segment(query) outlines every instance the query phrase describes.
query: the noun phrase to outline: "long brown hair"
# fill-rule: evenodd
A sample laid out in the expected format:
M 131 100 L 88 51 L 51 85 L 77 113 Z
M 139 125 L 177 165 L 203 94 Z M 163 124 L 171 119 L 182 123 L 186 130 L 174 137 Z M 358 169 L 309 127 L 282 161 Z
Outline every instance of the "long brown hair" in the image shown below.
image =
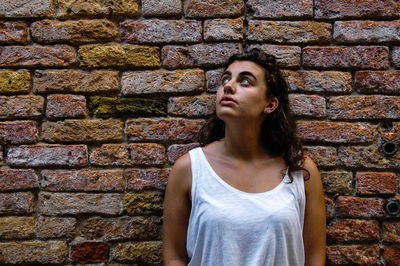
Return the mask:
M 277 64 L 276 58 L 274 56 L 267 54 L 256 48 L 248 52 L 231 56 L 226 63 L 225 69 L 235 61 L 250 61 L 256 63 L 264 68 L 265 77 L 267 88 L 267 93 L 266 97 L 276 97 L 279 102 L 278 107 L 271 113 L 266 116 L 262 123 L 260 136 L 263 147 L 274 156 L 282 156 L 289 168 L 289 179 L 293 181 L 293 172 L 299 170 L 305 170 L 307 175 L 304 179 L 309 179 L 310 173 L 302 167 L 304 160 L 304 152 L 300 141 L 296 134 L 296 125 L 294 117 L 289 107 L 288 88 L 286 82 L 283 77 Z M 225 122 L 216 116 L 215 112 L 208 120 L 206 124 L 202 127 L 199 133 L 198 140 L 202 147 L 212 142 L 222 139 L 225 134 Z

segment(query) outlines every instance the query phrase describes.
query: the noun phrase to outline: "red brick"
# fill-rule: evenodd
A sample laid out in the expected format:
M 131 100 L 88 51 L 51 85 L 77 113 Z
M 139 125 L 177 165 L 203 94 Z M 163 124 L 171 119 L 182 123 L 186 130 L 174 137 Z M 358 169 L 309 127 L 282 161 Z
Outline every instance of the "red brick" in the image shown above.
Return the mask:
M 88 165 L 88 157 L 86 145 L 22 145 L 18 147 L 10 147 L 7 154 L 7 164 L 14 166 L 34 167 L 49 166 L 59 166 L 76 167 Z
M 190 150 L 194 148 L 199 146 L 199 144 L 197 143 L 193 143 L 189 144 L 174 144 L 168 147 L 167 155 L 168 159 L 168 161 L 172 164 L 180 157 L 186 153 Z
M 102 146 L 93 150 L 90 156 L 89 160 L 92 165 L 109 166 L 128 166 L 133 165 L 129 157 L 129 153 L 127 145 L 119 144 L 103 144 Z
M 35 201 L 33 193 L 29 192 L 19 192 L 15 193 L 0 193 L 0 214 L 6 214 L 10 215 L 21 214 L 28 214 L 33 212 L 35 208 Z
M 77 118 L 86 116 L 86 100 L 84 96 L 76 95 L 49 95 L 47 98 L 46 113 L 46 117 L 51 119 L 62 118 Z
M 378 198 L 361 198 L 350 196 L 339 196 L 336 201 L 336 212 L 338 217 L 361 218 L 376 218 L 385 217 L 384 206 L 384 199 Z
M 400 117 L 400 96 L 389 96 L 375 95 L 373 96 L 343 96 L 333 97 L 329 99 L 328 110 L 328 115 L 330 119 L 344 119 L 348 120 L 359 119 L 395 119 Z
M 352 194 L 352 183 L 353 179 L 352 174 L 351 172 L 344 172 L 332 171 L 328 172 L 322 171 L 320 173 L 324 189 L 325 194 L 333 194 L 348 195 Z
M 365 172 L 358 172 L 356 175 L 356 191 L 357 195 L 385 194 L 395 194 L 397 191 L 397 178 L 396 174 L 392 173 Z
M 224 17 L 237 16 L 242 14 L 245 8 L 245 4 L 244 4 L 243 0 L 233 0 L 229 1 L 225 0 L 215 0 L 211 1 L 195 0 L 189 0 L 185 2 L 184 11 L 186 17 L 205 18 L 214 17 Z
M 53 191 L 87 191 L 85 192 L 94 191 L 124 191 L 124 179 L 122 170 L 51 170 L 44 170 L 40 173 L 42 177 L 41 182 L 41 186 L 42 190 Z
M 314 95 L 294 94 L 290 94 L 289 97 L 290 108 L 294 115 L 298 117 L 307 117 L 322 118 L 326 116 L 326 102 L 324 97 Z
M 303 50 L 303 64 L 305 67 L 327 69 L 333 68 L 340 69 L 387 69 L 389 66 L 389 52 L 387 47 L 379 46 L 354 46 L 352 47 L 305 47 Z
M 330 265 L 380 265 L 379 256 L 379 246 L 353 245 L 349 246 L 327 246 L 327 263 Z
M 0 166 L 4 164 L 3 157 L 3 149 L 1 145 L 0 147 Z
M 400 71 L 357 71 L 355 74 L 354 86 L 356 91 L 363 94 L 379 93 L 388 94 L 394 94 L 400 92 Z
M 400 265 L 400 246 L 386 246 L 384 247 L 383 256 L 384 260 L 387 266 L 388 265 Z
M 246 4 L 247 4 L 248 8 L 254 12 L 253 15 L 256 18 L 298 18 L 302 19 L 307 18 L 311 18 L 313 15 L 313 0 L 278 0 L 248 0 Z
M 306 71 L 302 70 L 298 71 L 289 71 L 285 70 L 287 71 L 282 71 L 288 85 L 290 91 L 306 92 L 321 93 L 338 94 L 337 93 L 343 94 L 347 94 L 352 92 L 352 78 L 350 72 L 326 71 Z
M 36 220 L 36 224 L 35 228 L 38 238 L 58 238 L 65 237 L 68 239 L 73 239 L 76 235 L 77 219 L 73 218 L 61 217 L 51 217 L 39 216 Z
M 235 19 L 218 19 L 206 20 L 204 23 L 204 40 L 209 42 L 218 41 L 239 41 L 243 39 L 244 27 L 244 22 L 243 18 L 239 18 Z
M 220 69 L 211 70 L 206 72 L 206 84 L 207 92 L 214 93 L 216 92 L 221 84 L 221 77 L 223 73 L 224 69 Z
M 34 226 L 35 222 L 34 217 L 0 217 L 0 239 L 24 239 L 31 238 L 35 236 L 35 231 Z
M 74 48 L 70 46 L 64 45 L 55 45 L 53 46 L 8 46 L 0 47 L 0 67 L 62 67 L 74 65 L 76 62 L 76 52 Z
M 190 117 L 200 117 L 210 115 L 215 112 L 215 95 L 200 95 L 198 96 L 191 96 L 175 97 L 169 98 L 168 111 L 170 115 Z
M 25 118 L 38 118 L 43 114 L 44 110 L 44 98 L 40 96 L 28 95 L 23 95 L 19 96 L 10 96 L 8 97 L 4 96 L 0 96 L 0 118 L 6 119 Z
M 204 120 L 192 120 L 173 118 L 171 119 L 134 119 L 126 121 L 126 135 L 129 141 L 193 141 L 197 139 L 197 134 L 201 127 L 204 123 Z
M 216 44 L 197 44 L 190 46 L 174 46 L 168 45 L 163 47 L 161 51 L 162 65 L 167 68 L 171 69 L 176 68 L 203 67 L 218 67 L 223 65 L 231 55 L 241 52 L 242 50 L 241 44 L 237 43 L 218 43 Z
M 387 128 L 382 126 L 377 128 L 380 134 L 382 139 L 391 141 L 399 143 L 400 141 L 400 122 L 393 122 L 390 127 Z
M 25 22 L 11 21 L 10 22 L 4 21 L 0 21 L 0 44 L 25 44 L 27 43 L 28 31 L 28 27 L 26 23 Z
M 301 43 L 302 44 L 311 44 L 315 43 L 324 44 L 329 43 L 331 38 L 331 31 L 332 27 L 331 24 L 327 23 L 308 21 L 274 21 L 254 20 L 250 20 L 248 24 L 246 35 L 246 39 L 250 41 L 291 44 Z
M 266 44 L 255 44 L 249 46 L 249 49 L 258 48 L 264 52 L 268 54 L 270 54 L 276 57 L 278 65 L 281 67 L 290 68 L 296 68 L 300 67 L 301 57 L 301 48 L 297 46 L 272 45 Z
M 165 152 L 165 148 L 163 145 L 151 143 L 139 143 L 135 144 L 129 144 L 130 154 L 133 164 L 138 165 L 162 165 L 165 163 L 166 159 Z
M 30 121 L 15 121 L 13 122 L 0 122 L 0 144 L 15 144 L 34 143 L 38 141 L 38 130 L 36 122 Z
M 392 53 L 392 60 L 393 64 L 396 68 L 400 68 L 400 47 L 394 47 Z
M 400 243 L 400 222 L 392 221 L 394 222 L 383 222 L 382 226 L 383 232 L 383 241 L 385 242 Z
M 28 1 L 22 0 L 2 0 L 2 4 L 0 8 L 0 17 L 13 18 L 27 18 L 48 17 L 52 17 L 54 14 L 53 10 L 54 6 L 53 5 L 53 1 L 49 0 L 32 0 Z
M 86 242 L 72 243 L 71 246 L 70 255 L 72 263 L 79 263 L 83 264 L 94 263 L 104 263 L 108 262 L 110 254 L 110 248 L 108 244 L 101 242 L 94 242 L 84 241 Z
M 121 40 L 128 43 L 192 43 L 201 42 L 202 36 L 202 29 L 200 21 L 190 20 L 166 20 L 153 19 L 149 20 L 143 20 L 139 21 L 133 20 L 126 20 L 120 24 L 121 30 Z
M 318 167 L 329 167 L 336 166 L 336 160 L 337 152 L 335 147 L 317 146 L 304 146 L 305 153 L 311 158 Z
M 38 187 L 38 178 L 35 172 L 31 169 L 0 169 L 0 191 L 4 191 L 20 189 L 29 189 Z
M 371 18 L 375 19 L 382 18 L 392 18 L 396 16 L 400 7 L 400 3 L 395 0 L 359 0 L 355 1 L 343 0 L 315 0 L 315 18 L 326 18 L 333 19 L 337 18 L 341 19 L 354 18 Z
M 166 186 L 168 178 L 170 171 L 167 169 L 130 169 L 125 171 L 126 183 L 127 181 L 126 188 L 129 191 L 139 191 L 143 190 L 150 189 L 164 190 Z
M 82 235 L 87 239 L 100 239 L 105 241 L 127 239 L 141 240 L 152 239 L 161 239 L 161 229 L 162 221 L 161 217 L 153 216 L 148 217 L 140 216 L 131 217 L 127 216 L 122 217 L 112 218 L 96 217 L 92 217 L 82 222 L 81 231 Z
M 162 243 L 159 241 L 147 241 L 143 242 L 131 242 L 119 243 L 113 247 L 112 253 L 114 254 L 114 259 L 118 262 L 134 263 L 140 265 L 158 265 L 162 264 Z
M 142 14 L 145 16 L 168 16 L 181 15 L 182 13 L 182 4 L 181 0 L 143 0 L 141 1 L 142 9 Z
M 367 143 L 371 142 L 375 139 L 376 135 L 375 127 L 373 125 L 366 123 L 357 123 L 337 122 L 315 121 L 300 121 L 296 124 L 298 125 L 297 132 L 298 136 L 304 141 L 308 142 L 312 141 L 314 142 L 337 143 Z
M 327 197 L 325 197 L 325 201 L 326 215 L 327 219 L 331 219 L 334 218 L 335 214 L 335 205 L 334 201 Z
M 327 237 L 328 241 L 341 242 L 358 241 L 356 242 L 371 241 L 377 242 L 379 239 L 379 225 L 377 221 L 353 220 L 333 220 L 327 228 Z

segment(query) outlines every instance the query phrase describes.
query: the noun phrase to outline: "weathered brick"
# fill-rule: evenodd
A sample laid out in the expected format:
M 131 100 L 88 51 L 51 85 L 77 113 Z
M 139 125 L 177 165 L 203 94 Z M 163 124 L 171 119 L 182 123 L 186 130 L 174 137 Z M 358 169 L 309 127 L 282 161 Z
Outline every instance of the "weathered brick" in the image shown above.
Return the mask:
M 366 168 L 376 168 L 380 169 L 395 168 L 400 168 L 400 153 L 396 153 L 393 157 L 387 157 L 374 145 L 372 146 L 357 146 L 339 147 L 338 152 L 337 160 L 337 164 L 341 166 L 354 167 L 365 169 Z
M 57 0 L 57 17 L 64 19 L 69 18 L 91 17 L 106 16 L 138 16 L 140 12 L 138 2 L 137 0 L 74 0 Z
M 377 221 L 353 220 L 333 220 L 327 228 L 327 237 L 328 241 L 339 242 L 358 241 L 356 242 L 371 241 L 377 242 L 379 239 L 379 225 Z
M 0 70 L 0 93 L 3 94 L 27 93 L 29 93 L 31 86 L 31 76 L 29 71 L 25 70 L 12 71 L 10 70 Z
M 216 92 L 221 84 L 221 77 L 224 71 L 224 69 L 214 69 L 216 70 L 211 70 L 206 72 L 206 86 L 207 92 L 214 93 Z
M 163 208 L 163 195 L 158 192 L 151 192 L 149 193 L 126 193 L 124 196 L 123 206 L 125 211 L 131 216 L 136 215 L 134 216 L 141 215 L 161 215 Z
M 215 102 L 216 100 L 215 95 L 200 95 L 196 96 L 170 97 L 168 107 L 168 112 L 170 115 L 190 117 L 197 117 L 206 116 L 212 114 L 215 110 Z
M 113 119 L 100 120 L 88 119 L 77 120 L 70 119 L 72 120 L 67 120 L 55 122 L 46 122 L 42 123 L 42 130 L 41 139 L 47 142 L 104 142 L 123 141 L 124 138 L 123 133 L 123 122 L 119 120 Z
M 356 1 L 342 0 L 315 0 L 314 9 L 315 7 L 315 18 L 326 18 L 333 19 L 338 18 L 342 19 L 353 18 L 371 18 L 375 19 L 380 18 L 391 18 L 396 16 L 400 7 L 400 3 L 395 0 L 360 0 Z
M 182 4 L 181 0 L 143 0 L 141 1 L 142 9 L 142 14 L 145 16 L 169 16 L 180 15 L 182 12 Z
M 395 119 L 400 117 L 400 97 L 392 96 L 387 96 L 376 95 L 372 96 L 345 96 L 333 97 L 329 99 L 328 110 L 328 114 L 329 118 L 334 120 L 337 119 Z
M 358 245 L 353 245 L 349 246 L 327 246 L 327 262 L 330 265 L 380 265 L 379 260 L 379 246 L 375 245 L 374 246 Z
M 393 64 L 396 68 L 400 68 L 400 47 L 395 47 L 394 49 L 393 47 L 392 56 L 392 60 Z
M 168 161 L 172 164 L 180 157 L 186 153 L 190 150 L 194 148 L 199 146 L 199 144 L 197 143 L 193 143 L 189 144 L 174 144 L 168 147 L 167 155 L 168 159 Z
M 110 253 L 110 248 L 108 244 L 101 242 L 95 242 L 83 241 L 85 242 L 73 243 L 71 245 L 70 255 L 72 263 L 88 264 L 91 263 L 104 263 L 108 262 Z
M 0 7 L 0 18 L 4 17 L 9 18 L 20 18 L 24 17 L 28 18 L 47 17 L 53 17 L 53 0 L 32 0 L 28 1 L 24 0 L 2 0 L 2 3 Z
M 204 90 L 204 72 L 201 70 L 195 69 L 193 70 L 187 70 L 165 71 L 161 70 L 153 71 L 146 71 L 124 72 L 121 79 L 122 93 L 126 95 L 148 94 L 155 93 L 177 93 L 198 92 Z
M 205 121 L 201 120 L 192 120 L 173 118 L 175 119 L 134 119 L 126 121 L 126 135 L 129 141 L 194 141 L 197 137 L 197 133 Z
M 384 248 L 383 255 L 384 261 L 386 264 L 387 265 L 399 265 L 400 263 L 400 247 L 398 246 L 385 246 Z
M 400 71 L 357 71 L 355 74 L 354 87 L 357 92 L 365 94 L 377 93 L 392 94 L 400 92 Z
M 380 134 L 382 139 L 387 140 L 394 142 L 400 143 L 400 122 L 394 122 L 388 127 L 382 127 L 384 126 L 378 127 L 378 130 Z
M 78 51 L 80 63 L 80 66 L 92 68 L 95 67 L 160 67 L 159 47 L 140 46 L 124 44 L 124 45 L 96 45 L 85 45 L 80 47 Z
M 325 194 L 330 194 L 351 195 L 352 193 L 352 183 L 353 179 L 352 174 L 351 172 L 342 172 L 332 171 L 328 172 L 322 171 L 320 173 L 324 189 Z
M 248 26 L 246 34 L 246 39 L 250 41 L 266 42 L 292 44 L 296 43 L 309 44 L 317 43 L 322 44 L 330 43 L 332 26 L 328 23 L 308 21 L 272 21 L 254 20 L 250 20 Z
M 170 171 L 167 169 L 130 169 L 125 171 L 125 175 L 127 184 L 126 185 L 126 189 L 130 191 L 139 191 L 149 189 L 153 189 L 164 190 L 166 186 L 168 178 Z
M 307 142 L 312 141 L 316 142 L 337 143 L 367 143 L 371 142 L 375 139 L 376 135 L 375 127 L 373 125 L 366 123 L 357 123 L 337 122 L 315 121 L 299 121 L 297 124 L 297 134 L 302 140 Z
M 289 46 L 273 45 L 265 44 L 261 45 L 257 44 L 255 45 L 251 45 L 250 44 L 249 49 L 255 48 L 259 48 L 260 49 L 264 52 L 268 54 L 270 54 L 276 57 L 279 66 L 282 67 L 295 68 L 300 67 L 301 48 L 297 46 Z
M 17 96 L 10 96 L 8 97 L 4 96 L 0 96 L 0 118 L 6 119 L 25 118 L 36 118 L 41 116 L 44 112 L 44 98 L 40 96 L 30 95 L 21 95 Z
M 211 1 L 195 0 L 189 0 L 185 1 L 184 12 L 187 17 L 203 18 L 216 17 L 224 17 L 237 16 L 242 14 L 245 8 L 243 0 L 233 0 L 229 1 L 225 0 L 215 0 Z
M 68 239 L 73 239 L 74 236 L 76 236 L 77 221 L 75 218 L 57 217 L 51 217 L 39 216 L 36 221 L 35 229 L 38 237 L 43 239 L 48 238 L 56 238 L 65 237 Z
M 16 147 L 10 147 L 7 154 L 7 164 L 14 166 L 32 167 L 49 166 L 60 166 L 81 167 L 88 164 L 88 154 L 86 145 L 23 145 Z
M 1 145 L 0 147 L 0 166 L 4 164 L 3 157 L 3 149 Z
M 35 70 L 33 90 L 36 93 L 103 93 L 119 91 L 119 79 L 118 72 L 116 71 L 97 70 L 93 71 L 67 70 Z
M 82 222 L 82 227 L 81 231 L 86 239 L 101 239 L 107 241 L 113 240 L 130 239 L 140 240 L 151 239 L 159 239 L 161 236 L 161 227 L 162 221 L 161 217 L 152 216 L 148 217 L 139 216 L 133 217 L 124 216 L 122 217 L 114 218 L 92 217 Z
M 74 44 L 87 43 L 94 43 L 114 41 L 118 38 L 118 28 L 113 22 L 106 20 L 79 20 L 75 21 L 71 20 L 67 21 L 47 20 L 41 20 L 31 24 L 31 34 L 34 40 L 39 43 L 70 43 Z
M 314 95 L 294 94 L 290 94 L 289 97 L 290 108 L 294 115 L 298 117 L 313 117 L 322 118 L 326 116 L 326 102 L 324 97 Z
M 0 122 L 0 144 L 17 144 L 34 143 L 38 141 L 38 130 L 36 122 L 32 121 L 14 121 L 12 122 Z
M 326 218 L 328 219 L 332 219 L 334 217 L 335 213 L 335 204 L 330 198 L 326 197 L 325 198 L 325 202 L 326 214 Z
M 237 43 L 218 43 L 216 44 L 199 44 L 188 46 L 174 46 L 168 45 L 163 47 L 161 53 L 162 63 L 164 67 L 169 68 L 179 68 L 202 67 L 218 67 L 223 65 L 231 55 L 241 52 L 242 48 L 241 44 Z
M 395 194 L 397 191 L 397 176 L 393 173 L 387 173 L 365 172 L 358 172 L 356 175 L 356 193 L 359 195 L 382 194 Z
M 114 259 L 118 262 L 124 262 L 137 263 L 140 265 L 157 265 L 161 264 L 162 260 L 162 243 L 157 241 L 148 241 L 146 242 L 131 242 L 119 243 L 113 247 L 112 251 Z
M 121 40 L 128 43 L 192 43 L 201 42 L 202 36 L 202 29 L 200 21 L 190 20 L 167 20 L 152 19 L 148 20 L 143 20 L 139 21 L 133 20 L 126 20 L 120 24 L 121 30 Z
M 9 21 L 11 22 L 4 21 L 0 21 L 0 44 L 25 44 L 27 43 L 28 33 L 28 27 L 26 23 L 25 22 L 15 21 Z
M 339 196 L 336 201 L 336 212 L 338 217 L 361 218 L 376 218 L 385 217 L 385 213 L 383 208 L 384 202 L 383 198 L 361 198 L 350 196 Z
M 162 165 L 164 164 L 166 159 L 165 152 L 165 148 L 163 145 L 151 143 L 138 143 L 134 144 L 129 144 L 130 153 L 133 164 L 138 165 Z
M 383 241 L 386 242 L 400 243 L 400 222 L 392 221 L 394 222 L 383 222 L 382 226 L 383 232 Z
M 121 195 L 111 193 L 103 194 L 74 193 L 58 193 L 40 192 L 38 201 L 39 203 L 39 212 L 46 215 L 83 214 L 87 213 L 92 214 L 100 214 L 115 215 L 120 214 Z
M 77 62 L 76 59 L 76 53 L 75 48 L 65 45 L 55 45 L 53 46 L 6 46 L 0 47 L 0 67 L 64 67 L 73 65 Z
M 303 64 L 305 67 L 327 69 L 333 68 L 340 69 L 386 69 L 389 67 L 388 48 L 381 46 L 354 46 L 350 47 L 305 47 L 303 50 Z
M 5 264 L 32 264 L 30 263 L 39 264 L 51 264 L 66 263 L 68 255 L 68 248 L 66 242 L 62 241 L 40 241 L 36 240 L 34 241 L 14 242 L 0 243 L 0 252 L 3 256 L 0 256 L 0 263 Z
M 305 152 L 313 161 L 318 167 L 331 167 L 336 165 L 336 160 L 337 152 L 335 147 L 317 146 L 304 146 Z
M 35 207 L 35 201 L 33 193 L 29 192 L 19 192 L 15 193 L 0 193 L 0 214 L 6 214 L 10 215 L 17 214 L 28 214 L 33 212 Z
M 109 166 L 128 166 L 133 165 L 129 157 L 129 153 L 128 149 L 126 145 L 118 144 L 103 144 L 102 146 L 93 150 L 90 156 L 89 160 L 92 165 Z
M 124 187 L 124 179 L 122 170 L 79 170 L 81 171 L 74 170 L 44 170 L 40 173 L 42 177 L 41 182 L 41 186 L 42 190 L 53 191 L 123 191 Z
M 282 72 L 288 85 L 290 91 L 321 93 L 325 93 L 334 94 L 338 93 L 343 94 L 347 94 L 352 92 L 352 78 L 350 72 L 326 71 L 318 72 L 320 71 L 306 71 L 302 70 L 298 71 L 292 71 L 286 70 Z
M 252 0 L 248 0 L 247 5 L 253 12 L 253 16 L 256 18 L 300 18 L 302 19 L 307 18 L 311 18 L 313 15 L 313 0 Z
M 76 95 L 64 95 L 58 94 L 60 95 L 50 95 L 47 97 L 46 112 L 46 117 L 50 119 L 65 118 L 78 118 L 86 116 L 86 100 L 84 96 Z
M 35 222 L 33 217 L 1 217 L 0 220 L 0 239 L 24 239 L 28 238 L 33 237 L 35 232 L 34 228 L 34 224 Z
M 335 22 L 334 26 L 334 30 L 333 37 L 336 42 L 341 43 L 372 43 L 374 44 L 400 41 L 400 19 L 395 21 L 339 21 Z
M 35 172 L 31 169 L 0 169 L 0 191 L 4 191 L 20 189 L 29 189 L 38 187 L 38 178 Z
M 244 22 L 243 18 L 238 18 L 236 19 L 218 19 L 206 20 L 204 23 L 204 41 L 239 41 L 243 39 L 244 27 Z

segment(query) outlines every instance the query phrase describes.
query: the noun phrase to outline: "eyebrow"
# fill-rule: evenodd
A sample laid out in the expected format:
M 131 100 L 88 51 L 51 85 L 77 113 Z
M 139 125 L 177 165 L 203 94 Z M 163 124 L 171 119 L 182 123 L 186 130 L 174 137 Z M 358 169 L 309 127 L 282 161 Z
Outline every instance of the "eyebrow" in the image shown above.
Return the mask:
M 243 72 L 240 72 L 238 76 L 250 76 L 254 78 L 256 81 L 257 79 L 251 72 L 245 71 L 241 71 Z M 227 74 L 232 75 L 230 71 L 225 71 L 222 76 L 226 75 Z

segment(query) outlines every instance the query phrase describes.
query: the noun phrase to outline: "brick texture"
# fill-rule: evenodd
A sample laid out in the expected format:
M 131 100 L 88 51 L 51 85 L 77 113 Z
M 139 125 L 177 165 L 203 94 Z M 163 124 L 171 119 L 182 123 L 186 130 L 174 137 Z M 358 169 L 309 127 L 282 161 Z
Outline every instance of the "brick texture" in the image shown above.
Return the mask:
M 191 17 L 199 18 L 218 17 L 237 16 L 241 14 L 244 10 L 245 6 L 243 0 L 234 0 L 230 1 L 222 0 L 207 1 L 197 0 L 189 0 L 185 2 L 184 12 L 186 16 Z
M 1 21 L 0 24 L 0 44 L 25 44 L 27 43 L 28 35 L 28 27 L 26 23 L 22 22 L 7 22 Z
M 36 123 L 32 121 L 16 121 L 14 122 L 0 122 L 0 144 L 21 144 L 34 143 L 38 141 L 38 129 Z
M 44 110 L 44 98 L 40 96 L 28 95 L 22 95 L 18 96 L 0 96 L 0 118 L 5 119 L 28 118 L 35 118 L 39 117 L 43 114 Z
M 283 0 L 276 0 L 278 1 L 270 0 L 247 0 L 247 6 L 254 12 L 253 16 L 257 18 L 310 18 L 313 14 L 313 0 L 289 0 L 291 1 Z
M 38 187 L 38 178 L 35 172 L 31 169 L 22 170 L 14 169 L 0 169 L 0 191 L 5 191 L 23 189 L 30 189 Z

